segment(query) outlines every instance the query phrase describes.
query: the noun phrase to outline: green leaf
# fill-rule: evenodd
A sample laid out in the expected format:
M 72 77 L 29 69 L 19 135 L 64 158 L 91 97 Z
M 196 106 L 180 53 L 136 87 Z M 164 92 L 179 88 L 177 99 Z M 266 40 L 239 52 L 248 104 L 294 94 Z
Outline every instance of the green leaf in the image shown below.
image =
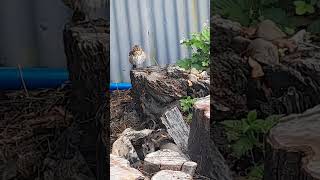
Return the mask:
M 297 8 L 296 6 L 296 14 L 299 15 L 304 15 L 306 12 L 306 10 L 304 6 L 302 7 L 298 6 Z
M 191 63 L 189 59 L 182 59 L 184 60 L 179 60 L 176 64 L 180 67 L 187 70 L 190 69 L 191 65 Z
M 223 124 L 225 127 L 235 129 L 238 127 L 241 127 L 242 123 L 241 121 L 237 120 L 226 120 L 219 123 Z
M 259 165 L 253 167 L 250 171 L 248 175 L 248 180 L 261 180 L 263 179 L 264 171 L 264 166 L 263 164 L 259 164 Z
M 245 121 L 241 121 L 242 124 L 241 125 L 242 133 L 244 134 L 250 129 L 250 125 Z
M 192 120 L 192 118 L 193 114 L 191 113 L 189 113 L 187 117 L 187 121 L 189 124 Z
M 231 146 L 233 150 L 234 154 L 237 158 L 241 158 L 242 156 L 246 154 L 251 150 L 253 149 L 253 144 L 247 137 L 243 136 L 242 138 L 241 136 L 239 140 L 238 140 Z
M 209 66 L 209 62 L 205 61 L 203 61 L 202 64 L 203 67 L 208 67 Z
M 259 119 L 258 119 L 252 123 L 251 127 L 254 132 L 258 133 L 262 132 L 263 127 L 265 122 L 265 120 Z
M 305 7 L 306 12 L 310 13 L 311 14 L 315 12 L 315 10 L 313 6 L 309 4 L 308 3 Z
M 294 5 L 297 7 L 302 7 L 306 5 L 306 2 L 304 1 L 294 1 Z
M 191 66 L 191 68 L 194 68 L 198 70 L 202 70 L 202 65 L 196 63 L 192 63 Z
M 287 27 L 285 27 L 284 30 L 287 34 L 292 35 L 295 33 L 295 29 Z
M 180 106 L 182 107 L 182 111 L 185 112 L 190 112 L 188 111 L 192 108 L 195 101 L 195 99 L 194 99 L 189 96 L 185 97 L 187 98 L 181 99 L 180 100 Z
M 230 130 L 232 131 L 227 131 L 226 133 L 228 141 L 228 142 L 232 142 L 238 140 L 240 137 L 240 133 L 236 132 L 238 131 L 234 131 Z
M 257 114 L 256 110 L 252 110 L 254 111 L 250 111 L 247 116 L 248 122 L 251 123 L 256 120 L 257 116 Z

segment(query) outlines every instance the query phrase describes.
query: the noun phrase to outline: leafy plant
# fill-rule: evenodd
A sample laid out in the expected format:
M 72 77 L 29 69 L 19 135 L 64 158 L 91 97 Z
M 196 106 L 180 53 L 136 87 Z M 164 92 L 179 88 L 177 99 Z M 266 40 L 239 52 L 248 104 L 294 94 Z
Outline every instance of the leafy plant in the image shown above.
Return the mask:
M 250 172 L 248 174 L 248 180 L 261 180 L 263 179 L 264 171 L 264 167 L 263 163 L 258 164 L 260 165 L 255 165 L 255 166 L 251 168 Z
M 315 10 L 314 6 L 317 2 L 316 1 L 312 1 L 312 5 L 310 2 L 310 4 L 304 1 L 300 0 L 301 1 L 294 1 L 294 4 L 296 8 L 295 9 L 296 14 L 299 15 L 303 15 L 309 13 L 311 14 L 315 12 Z
M 249 26 L 254 25 L 262 21 L 262 20 L 269 19 L 277 23 L 280 28 L 287 33 L 291 34 L 300 28 L 308 27 L 308 30 L 312 29 L 312 33 L 320 33 L 320 27 L 315 25 L 314 22 L 319 20 L 320 0 L 299 0 L 295 1 L 287 0 L 289 1 L 271 0 L 240 0 L 242 1 L 234 0 L 213 0 L 213 9 L 214 13 L 238 22 L 244 26 Z
M 274 115 L 270 116 L 265 119 L 257 119 L 257 113 L 255 110 L 248 113 L 247 117 L 240 120 L 226 120 L 220 123 L 224 125 L 226 131 L 227 139 L 231 146 L 232 151 L 232 155 L 238 159 L 244 156 L 249 156 L 255 168 L 253 168 L 249 174 L 251 178 L 255 177 L 257 178 L 260 173 L 261 167 L 256 164 L 258 163 L 255 159 L 254 153 L 253 151 L 254 149 L 265 154 L 264 147 L 264 140 L 266 135 L 271 128 L 278 123 L 279 116 Z
M 201 71 L 206 70 L 209 66 L 210 60 L 209 62 L 210 52 L 210 29 L 208 25 L 204 25 L 203 30 L 200 32 L 191 34 L 191 38 L 189 39 L 182 40 L 181 44 L 182 44 L 189 48 L 192 48 L 192 55 L 190 58 L 186 58 L 178 61 L 177 64 L 180 67 L 187 70 L 194 68 Z
M 180 105 L 182 109 L 183 112 L 188 114 L 187 118 L 187 122 L 190 122 L 192 118 L 192 114 L 191 110 L 196 100 L 189 96 L 186 97 L 180 100 Z
M 195 99 L 191 98 L 193 97 L 188 96 L 187 97 L 180 100 L 180 104 L 183 112 L 189 112 L 193 106 L 195 101 Z
M 278 120 L 276 116 L 270 116 L 265 120 L 261 119 L 257 119 L 257 111 L 250 111 L 247 116 L 247 117 L 240 120 L 226 120 L 221 123 L 225 126 L 228 141 L 232 144 L 231 146 L 233 150 L 235 156 L 239 158 L 244 155 L 250 152 L 254 147 L 261 149 L 263 148 L 263 142 L 260 140 L 265 138 L 262 137 L 276 124 Z

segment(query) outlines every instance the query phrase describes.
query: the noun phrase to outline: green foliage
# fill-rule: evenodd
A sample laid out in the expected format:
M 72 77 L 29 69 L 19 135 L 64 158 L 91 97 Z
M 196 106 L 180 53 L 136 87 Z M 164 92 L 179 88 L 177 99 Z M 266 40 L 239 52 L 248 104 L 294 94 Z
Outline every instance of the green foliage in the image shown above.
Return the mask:
M 213 0 L 213 9 L 214 13 L 238 22 L 245 26 L 249 26 L 254 25 L 265 19 L 269 19 L 277 23 L 279 27 L 287 33 L 291 34 L 299 28 L 302 27 L 308 27 L 308 30 L 312 29 L 311 32 L 320 33 L 320 27 L 314 24 L 315 21 L 319 21 L 320 0 L 303 0 L 291 1 L 269 0 Z
M 240 120 L 226 120 L 222 122 L 227 131 L 227 135 L 228 141 L 232 144 L 231 146 L 236 157 L 239 158 L 244 155 L 251 151 L 254 147 L 261 148 L 264 146 L 260 141 L 262 135 L 263 137 L 277 122 L 277 116 L 270 116 L 265 120 L 261 119 L 257 119 L 257 111 L 250 111 L 247 116 L 247 117 Z
M 296 14 L 299 15 L 303 15 L 309 13 L 311 14 L 315 12 L 314 4 L 310 4 L 306 2 L 301 0 L 302 1 L 294 1 L 295 9 Z M 316 3 L 317 2 L 313 1 L 314 2 Z
M 201 32 L 191 34 L 191 38 L 189 39 L 183 40 L 181 44 L 185 45 L 187 47 L 192 49 L 192 55 L 190 58 L 186 58 L 179 61 L 177 63 L 178 66 L 187 70 L 193 68 L 194 68 L 201 71 L 206 70 L 209 66 L 210 60 L 209 62 L 210 52 L 210 28 L 206 24 Z
M 186 121 L 189 123 L 191 122 L 192 118 L 192 114 L 191 110 L 196 100 L 189 96 L 186 97 L 180 100 L 180 105 L 182 109 L 183 112 L 188 114 L 187 117 Z
M 264 154 L 264 141 L 265 137 L 271 128 L 278 123 L 279 117 L 275 115 L 267 117 L 266 119 L 257 119 L 257 111 L 250 111 L 247 116 L 247 117 L 240 120 L 226 120 L 220 123 L 224 125 L 226 131 L 227 139 L 230 144 L 232 151 L 233 156 L 239 159 L 244 156 L 251 156 L 252 164 L 254 164 L 254 167 L 249 174 L 252 180 L 258 180 L 261 174 L 263 174 L 263 168 L 261 173 L 261 167 L 256 165 L 253 152 L 254 149 L 258 150 Z
M 180 100 L 180 105 L 182 109 L 183 112 L 190 112 L 190 111 L 194 104 L 195 100 L 196 99 L 191 98 L 193 97 L 188 96 Z
M 248 180 L 261 180 L 263 179 L 264 171 L 264 166 L 261 162 L 261 164 L 257 165 L 252 168 L 251 169 L 248 175 Z

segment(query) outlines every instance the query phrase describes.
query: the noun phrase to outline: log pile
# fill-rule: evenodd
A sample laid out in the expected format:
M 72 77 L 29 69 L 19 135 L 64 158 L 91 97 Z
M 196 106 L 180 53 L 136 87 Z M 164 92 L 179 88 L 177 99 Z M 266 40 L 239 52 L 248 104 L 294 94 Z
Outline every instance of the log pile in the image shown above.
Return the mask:
M 212 72 L 211 85 L 211 92 L 215 100 L 225 106 L 230 110 L 224 115 L 229 117 L 240 115 L 248 109 L 258 109 L 265 114 L 281 114 L 300 113 L 307 109 L 312 107 L 320 102 L 319 96 L 314 97 L 314 94 L 319 94 L 319 87 L 320 77 L 319 79 L 320 65 L 318 49 L 314 48 L 304 49 L 300 48 L 288 55 L 280 57 L 279 63 L 272 64 L 270 63 L 260 63 L 265 76 L 258 78 L 251 77 L 251 68 L 247 60 L 236 47 L 237 44 L 232 42 L 239 37 L 242 31 L 238 24 L 225 20 L 219 17 L 214 17 L 212 21 L 214 31 L 217 35 L 213 37 L 212 43 L 215 51 L 215 56 L 212 56 L 212 65 L 211 63 Z M 272 93 L 266 93 L 261 87 L 261 83 L 268 87 Z M 217 120 L 226 119 L 223 115 L 212 117 Z M 256 57 L 255 54 L 249 54 L 248 57 Z M 225 47 L 224 51 L 219 47 Z M 221 111 L 213 109 L 218 113 Z M 247 42 L 247 47 L 251 46 Z M 265 55 L 271 58 L 272 56 Z M 224 39 L 231 39 L 227 41 Z
M 320 96 L 314 96 L 320 93 L 320 54 L 317 48 L 310 47 L 306 48 L 302 44 L 294 43 L 297 47 L 293 52 L 289 52 L 282 57 L 279 53 L 280 58 L 278 63 L 266 62 L 262 63 L 261 54 L 258 49 L 248 49 L 251 43 L 254 43 L 255 38 L 250 38 L 243 34 L 245 30 L 239 24 L 223 19 L 218 16 L 214 16 L 211 21 L 214 36 L 212 39 L 213 49 L 216 53 L 211 58 L 211 74 L 210 93 L 215 102 L 220 105 L 219 107 L 213 106 L 214 121 L 220 121 L 224 119 L 233 119 L 245 116 L 250 109 L 257 109 L 261 116 L 265 117 L 272 114 L 281 114 L 300 113 L 320 103 Z M 261 68 L 263 75 L 258 77 L 252 77 L 253 70 L 248 59 L 254 59 Z M 285 42 L 291 42 L 288 36 L 282 40 Z M 237 48 L 239 39 L 241 43 L 242 49 Z M 219 144 L 223 144 L 222 140 L 214 140 Z M 277 45 L 276 41 L 272 41 L 272 47 Z M 279 45 L 276 50 L 284 50 Z M 270 54 L 263 55 L 272 59 Z M 212 132 L 220 132 L 221 130 L 216 129 Z M 268 43 L 266 39 L 260 41 Z M 218 137 L 218 135 L 213 136 Z
M 314 169 L 317 157 L 317 137 L 318 131 L 315 127 L 319 126 L 318 108 L 310 109 L 320 104 L 320 56 L 319 47 L 306 42 L 307 35 L 304 30 L 291 37 L 287 36 L 269 20 L 264 21 L 257 25 L 257 29 L 252 30 L 218 16 L 212 16 L 211 20 L 212 36 L 212 48 L 215 53 L 211 60 L 211 75 L 210 94 L 214 102 L 219 105 L 212 108 L 213 114 L 212 120 L 218 122 L 227 119 L 239 119 L 245 116 L 249 110 L 256 109 L 261 118 L 276 114 L 283 114 L 288 115 L 281 123 L 272 129 L 268 138 L 267 159 L 265 175 L 265 180 L 304 179 L 318 179 L 318 172 Z M 222 152 L 227 149 L 222 126 L 212 125 L 211 137 Z M 296 113 L 304 113 L 300 115 L 290 115 Z

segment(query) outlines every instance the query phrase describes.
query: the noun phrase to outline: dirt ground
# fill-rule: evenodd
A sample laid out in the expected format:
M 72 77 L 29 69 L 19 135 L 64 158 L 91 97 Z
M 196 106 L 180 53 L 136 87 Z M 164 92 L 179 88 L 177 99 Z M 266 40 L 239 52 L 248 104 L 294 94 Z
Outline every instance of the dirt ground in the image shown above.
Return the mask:
M 133 102 L 131 95 L 131 91 L 129 90 L 121 90 L 117 91 L 113 91 L 111 95 L 110 102 L 110 132 L 111 130 L 110 137 L 110 143 L 113 144 L 113 143 L 126 128 L 132 128 L 136 130 L 144 129 L 143 128 L 143 122 L 139 117 L 139 116 L 135 110 L 135 102 Z

